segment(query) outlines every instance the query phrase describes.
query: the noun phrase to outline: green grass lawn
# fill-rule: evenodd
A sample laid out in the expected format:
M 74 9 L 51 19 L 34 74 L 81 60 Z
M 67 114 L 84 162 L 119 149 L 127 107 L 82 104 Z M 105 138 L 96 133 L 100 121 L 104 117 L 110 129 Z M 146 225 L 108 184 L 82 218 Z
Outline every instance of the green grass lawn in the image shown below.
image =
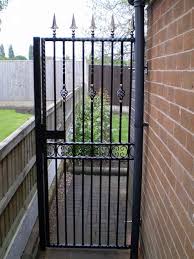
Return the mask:
M 0 141 L 1 141 L 11 134 L 13 132 L 25 122 L 32 116 L 30 114 L 26 114 L 18 113 L 14 110 L 0 110 Z
M 122 121 L 121 130 L 122 128 L 121 133 L 121 138 L 122 142 L 128 142 L 128 115 L 126 114 L 122 114 Z M 119 114 L 113 114 L 113 122 L 112 126 L 113 132 L 113 141 L 118 142 L 119 142 L 119 121 L 120 119 Z

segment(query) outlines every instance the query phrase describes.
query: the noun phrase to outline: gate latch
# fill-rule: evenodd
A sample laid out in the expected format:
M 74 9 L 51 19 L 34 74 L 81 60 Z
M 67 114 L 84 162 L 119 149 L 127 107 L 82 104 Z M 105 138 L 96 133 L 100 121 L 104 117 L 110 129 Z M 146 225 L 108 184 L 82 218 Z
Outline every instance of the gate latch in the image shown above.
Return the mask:
M 148 75 L 148 62 L 146 62 L 146 65 L 144 67 L 145 74 Z
M 124 223 L 130 223 L 131 225 L 132 221 L 133 220 L 126 220 L 128 221 L 124 221 Z
M 132 221 L 133 220 L 128 220 L 123 222 L 128 223 L 130 223 L 131 225 Z M 139 223 L 140 227 L 142 223 L 142 218 L 140 218 Z

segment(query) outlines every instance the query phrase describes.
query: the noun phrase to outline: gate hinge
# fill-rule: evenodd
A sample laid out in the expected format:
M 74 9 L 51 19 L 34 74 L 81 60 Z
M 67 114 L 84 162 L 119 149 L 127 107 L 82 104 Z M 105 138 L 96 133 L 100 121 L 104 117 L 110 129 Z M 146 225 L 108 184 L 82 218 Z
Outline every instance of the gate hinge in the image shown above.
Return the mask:
M 148 127 L 149 125 L 149 123 L 148 122 L 144 122 L 143 125 L 143 127 Z
M 149 125 L 149 123 L 148 122 L 144 122 L 141 124 L 134 124 L 134 127 L 137 128 L 148 127 Z

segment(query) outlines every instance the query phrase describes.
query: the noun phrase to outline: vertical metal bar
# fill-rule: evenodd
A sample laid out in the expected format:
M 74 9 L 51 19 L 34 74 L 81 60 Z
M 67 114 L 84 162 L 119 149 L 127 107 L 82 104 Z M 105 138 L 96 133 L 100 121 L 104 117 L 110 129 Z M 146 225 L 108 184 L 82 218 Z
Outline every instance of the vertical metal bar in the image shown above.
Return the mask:
M 102 42 L 102 47 L 101 45 L 102 51 L 101 62 L 101 140 L 100 138 L 101 144 L 103 141 L 103 101 L 104 95 L 103 97 L 104 91 L 104 42 Z M 101 244 L 101 220 L 102 214 L 101 216 L 102 204 L 102 160 L 100 160 L 100 175 L 99 198 L 99 247 Z
M 48 162 L 46 157 L 47 151 L 47 146 L 46 141 L 44 138 L 43 149 L 44 168 L 45 190 L 45 204 L 46 230 L 46 241 L 48 245 L 50 242 L 50 233 L 49 228 L 50 230 L 49 221 L 49 213 L 48 188 L 48 173 L 47 162 Z M 42 123 L 43 123 L 42 127 L 44 132 L 46 131 L 46 90 L 46 70 L 45 51 L 45 40 L 41 39 L 41 47 L 42 65 L 42 100 L 43 118 Z
M 85 101 L 85 68 L 85 43 L 83 40 L 82 45 L 82 140 L 84 144 L 85 138 L 85 124 L 84 126 L 85 120 L 85 115 L 84 111 Z M 84 160 L 82 160 L 82 245 L 84 245 Z
M 132 230 L 131 243 L 132 247 L 131 252 L 131 259 L 138 259 L 138 246 L 139 236 L 140 216 L 141 194 L 142 170 L 142 164 L 143 142 L 143 126 L 144 104 L 144 8 L 145 0 L 134 0 L 135 14 L 135 39 L 136 37 L 135 46 L 135 123 L 134 128 L 135 126 L 135 140 L 134 157 L 133 192 L 132 217 Z
M 129 106 L 128 114 L 129 112 L 128 119 L 128 143 L 130 143 L 131 139 L 131 113 L 132 95 L 132 89 L 133 71 L 133 42 L 131 42 L 130 49 L 130 72 L 129 89 Z M 125 232 L 124 245 L 127 246 L 127 232 L 128 210 L 128 206 L 129 200 L 128 202 L 129 196 L 129 177 L 130 161 L 127 161 L 127 173 L 126 188 L 126 192 L 125 209 Z M 133 33 L 131 36 L 132 40 L 133 38 Z
M 75 142 L 76 141 L 75 136 L 75 42 L 73 37 L 72 44 L 72 78 L 73 96 L 73 142 Z M 72 162 L 73 164 L 73 243 L 75 246 L 76 241 L 75 232 L 75 163 L 74 158 Z M 73 146 L 73 156 L 75 156 L 75 146 Z
M 65 231 L 65 244 L 66 246 L 68 242 L 67 238 L 67 185 L 66 180 L 67 182 L 66 173 L 66 159 L 64 159 L 63 167 L 64 179 L 64 209 Z M 65 75 L 66 71 L 65 54 L 65 41 L 63 41 L 63 89 L 66 89 L 66 77 Z M 66 142 L 66 98 L 63 102 L 63 117 L 64 123 L 63 121 L 64 127 L 64 142 Z
M 92 238 L 93 232 L 93 161 L 91 158 L 91 190 L 90 195 L 91 193 L 90 200 L 90 211 L 91 209 L 90 218 L 90 245 L 94 244 L 93 243 L 93 236 Z M 94 92 L 94 42 L 92 39 L 91 44 L 91 81 L 92 89 Z M 91 143 L 93 143 L 94 139 L 93 122 L 94 105 L 94 97 L 92 97 L 91 100 Z M 91 148 L 92 155 L 93 157 L 93 145 Z
M 113 66 L 114 56 L 113 58 L 114 52 L 113 53 L 114 48 L 114 44 L 112 40 L 111 45 L 111 85 L 110 102 L 110 128 L 109 132 L 110 138 L 110 157 L 112 154 L 112 145 L 111 147 L 112 141 L 112 117 L 113 93 Z M 108 220 L 107 237 L 107 244 L 109 247 L 110 241 L 110 210 L 111 192 L 111 160 L 109 160 L 109 173 L 108 190 Z
M 116 246 L 118 246 L 118 242 L 119 224 L 119 217 L 120 199 L 120 166 L 121 162 L 119 159 L 118 164 L 118 183 L 117 190 L 118 188 L 117 201 L 117 216 L 116 233 Z M 120 106 L 119 117 L 119 141 L 121 144 L 122 140 L 122 96 L 119 101 Z M 121 55 L 120 72 L 120 89 L 123 90 L 123 42 L 121 42 Z
M 46 239 L 45 235 L 46 231 L 45 220 L 45 216 L 44 195 L 44 180 L 43 171 L 42 164 L 43 166 L 42 151 L 42 145 L 39 144 L 42 142 L 41 117 L 41 71 L 40 50 L 40 38 L 36 37 L 34 38 L 33 39 L 33 43 L 34 65 L 34 89 L 35 111 L 35 123 L 36 145 L 36 157 L 37 175 L 37 179 L 38 199 L 39 231 L 40 241 L 40 245 L 41 249 L 45 249 L 46 243 Z
M 54 38 L 53 40 L 53 67 L 54 85 L 54 129 L 56 132 L 57 128 L 57 109 L 56 104 L 57 106 L 56 93 L 56 42 Z M 58 209 L 58 181 L 57 164 L 57 159 L 55 159 L 55 177 L 56 187 L 55 191 L 56 207 L 56 217 L 57 235 L 57 244 L 59 244 L 59 226 Z M 57 153 L 56 146 L 55 147 L 55 157 L 57 157 Z M 55 141 L 57 141 L 56 138 Z

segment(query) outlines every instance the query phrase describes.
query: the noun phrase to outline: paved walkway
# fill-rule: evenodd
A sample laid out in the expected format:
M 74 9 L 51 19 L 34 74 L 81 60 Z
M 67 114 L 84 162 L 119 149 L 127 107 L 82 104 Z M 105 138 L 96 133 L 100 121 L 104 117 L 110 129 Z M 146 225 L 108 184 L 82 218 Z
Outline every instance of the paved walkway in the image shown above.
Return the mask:
M 47 249 L 47 251 L 45 252 L 41 252 L 39 255 L 39 259 L 129 259 L 130 257 L 130 250 L 96 250 L 92 249 L 88 250 L 84 249 Z
M 92 190 L 92 239 L 94 245 L 99 245 L 99 209 L 100 201 L 99 197 L 100 193 L 100 176 L 93 176 L 93 188 L 91 189 L 91 175 L 84 175 L 84 218 L 82 218 L 82 175 L 75 175 L 75 240 L 76 244 L 82 244 L 82 219 L 84 222 L 84 244 L 90 244 L 91 232 L 91 190 Z M 123 246 L 125 239 L 125 218 L 126 186 L 126 176 L 120 176 L 120 189 L 119 208 L 117 207 L 118 191 L 118 176 L 111 176 L 110 209 L 110 245 L 116 245 L 117 221 L 117 209 L 119 209 L 118 232 L 118 245 Z M 40 252 L 39 259 L 83 259 L 129 259 L 130 255 L 130 250 L 113 249 L 85 249 L 87 248 L 75 249 L 70 248 L 64 249 L 59 248 L 57 249 L 48 249 L 44 252 Z M 62 175 L 58 189 L 58 208 L 59 244 L 65 245 L 65 231 L 67 231 L 67 240 L 68 244 L 73 244 L 74 235 L 73 234 L 73 179 L 68 187 L 67 198 L 67 229 L 65 229 L 64 188 L 64 179 Z M 108 212 L 109 184 L 109 176 L 102 176 L 101 203 L 101 245 L 107 245 Z M 55 195 L 50 210 L 50 233 L 51 243 L 57 244 L 57 233 L 56 210 L 56 201 Z M 127 223 L 127 236 L 126 238 L 127 244 L 130 244 L 130 237 L 131 225 Z M 131 207 L 129 204 L 128 211 L 128 220 L 131 216 Z M 129 201 L 131 198 L 130 191 L 129 193 Z
M 84 244 L 90 244 L 91 240 L 91 229 L 92 231 L 92 241 L 94 245 L 98 245 L 99 241 L 100 203 L 99 194 L 100 196 L 100 176 L 93 176 L 92 201 L 92 227 L 91 224 L 91 175 L 84 175 L 84 207 L 82 207 L 82 175 L 75 175 L 75 244 L 82 244 L 82 220 L 84 227 Z M 126 209 L 125 205 L 126 199 L 126 176 L 120 176 L 120 187 L 119 208 L 117 203 L 118 195 L 118 176 L 111 176 L 110 201 L 110 213 L 109 218 L 110 224 L 109 245 L 116 245 L 116 236 L 118 235 L 118 245 L 123 246 L 125 239 L 125 213 Z M 73 181 L 71 181 L 66 198 L 67 202 L 67 230 L 65 227 L 65 217 L 64 208 L 65 204 L 64 189 L 64 180 L 62 176 L 58 190 L 58 216 L 59 238 L 59 244 L 65 244 L 65 231 L 67 231 L 67 244 L 73 244 L 74 240 L 73 209 Z M 108 176 L 102 176 L 101 205 L 101 245 L 107 245 L 108 231 L 108 220 L 109 178 Z M 54 198 L 50 213 L 50 231 L 51 243 L 57 244 L 57 232 L 56 209 L 56 199 Z M 130 244 L 130 222 L 127 225 L 127 244 Z M 131 219 L 131 208 L 129 205 L 128 210 L 128 220 Z M 117 232 L 117 210 L 119 211 L 118 222 L 118 234 Z M 82 219 L 82 209 L 84 213 L 84 217 Z

